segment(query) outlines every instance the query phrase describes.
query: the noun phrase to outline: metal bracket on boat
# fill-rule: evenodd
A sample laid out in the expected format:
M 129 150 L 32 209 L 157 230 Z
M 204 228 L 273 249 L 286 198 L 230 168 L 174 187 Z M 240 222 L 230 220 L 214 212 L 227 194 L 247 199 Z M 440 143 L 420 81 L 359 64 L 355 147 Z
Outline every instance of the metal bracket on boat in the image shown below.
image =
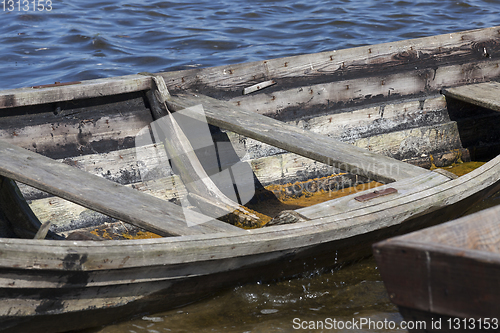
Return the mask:
M 374 192 L 359 196 L 354 198 L 356 200 L 360 202 L 364 202 L 378 197 L 387 195 L 399 192 L 394 188 L 386 188 L 386 189 L 378 191 L 374 191 Z
M 251 86 L 243 89 L 243 95 L 249 94 L 256 91 L 260 90 L 273 85 L 277 83 L 275 82 L 277 81 L 271 80 L 263 82 Z

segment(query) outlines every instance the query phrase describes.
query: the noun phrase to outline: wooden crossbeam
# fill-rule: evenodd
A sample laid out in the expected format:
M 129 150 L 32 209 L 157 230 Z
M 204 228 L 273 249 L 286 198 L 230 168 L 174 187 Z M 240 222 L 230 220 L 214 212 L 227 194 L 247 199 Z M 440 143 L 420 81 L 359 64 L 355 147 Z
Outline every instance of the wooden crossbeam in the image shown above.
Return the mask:
M 282 122 L 235 106 L 230 103 L 199 94 L 187 93 L 173 96 L 167 102 L 169 109 L 176 111 L 199 104 L 203 106 L 208 123 L 240 134 L 271 145 L 312 159 L 370 179 L 382 182 L 390 182 L 404 179 L 429 172 L 429 171 L 380 154 L 376 154 L 361 148 L 306 130 Z
M 443 94 L 448 97 L 454 98 L 464 102 L 479 106 L 496 111 L 500 111 L 500 83 L 491 81 L 483 83 L 460 86 L 443 90 Z
M 145 229 L 163 236 L 186 235 L 220 232 L 241 232 L 243 230 L 229 224 L 209 218 L 201 214 L 190 212 L 190 227 L 185 220 L 182 208 L 174 204 L 124 186 L 94 175 L 0 140 L 0 175 L 7 177 L 68 200 L 90 209 Z M 196 224 L 202 221 L 209 221 L 202 224 Z

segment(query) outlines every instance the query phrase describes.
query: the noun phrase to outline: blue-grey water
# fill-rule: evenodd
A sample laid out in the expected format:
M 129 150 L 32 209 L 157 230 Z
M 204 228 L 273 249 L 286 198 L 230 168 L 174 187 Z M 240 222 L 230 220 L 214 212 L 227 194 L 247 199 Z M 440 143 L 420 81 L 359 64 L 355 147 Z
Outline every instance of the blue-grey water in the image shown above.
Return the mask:
M 44 84 L 132 74 L 145 71 L 156 72 L 185 68 L 213 66 L 352 47 L 500 25 L 500 0 L 443 0 L 439 1 L 407 0 L 300 0 L 296 1 L 280 0 L 167 1 L 97 0 L 55 0 L 50 3 L 46 1 L 44 10 L 15 1 L 4 0 L 0 5 L 0 90 Z M 401 320 L 396 309 L 387 298 L 375 264 L 372 259 L 342 270 L 271 284 L 254 284 L 235 288 L 193 305 L 165 313 L 148 315 L 131 321 L 98 329 L 100 333 L 137 332 L 294 332 L 294 317 L 304 321 L 323 321 L 328 318 L 342 320 L 369 318 L 376 320 Z M 374 330 L 361 329 L 352 331 L 369 332 Z

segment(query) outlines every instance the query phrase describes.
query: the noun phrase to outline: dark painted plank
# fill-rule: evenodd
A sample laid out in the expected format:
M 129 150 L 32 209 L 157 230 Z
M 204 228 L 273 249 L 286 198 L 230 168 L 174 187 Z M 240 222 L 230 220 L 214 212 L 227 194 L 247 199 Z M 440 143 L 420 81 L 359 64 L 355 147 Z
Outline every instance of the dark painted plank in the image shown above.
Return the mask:
M 468 85 L 445 89 L 443 92 L 445 96 L 450 97 L 469 103 L 489 109 L 496 111 L 500 111 L 500 82 L 486 82 L 484 83 Z
M 497 301 L 500 296 L 500 268 L 498 255 L 487 252 L 465 250 L 459 247 L 452 247 L 437 243 L 413 242 L 396 238 L 374 245 L 374 254 L 382 276 L 392 302 L 399 306 L 457 317 L 467 318 L 494 317 L 498 315 L 500 309 Z
M 241 229 L 220 221 L 212 220 L 204 224 L 196 225 L 197 221 L 190 221 L 195 225 L 189 226 L 184 219 L 184 215 L 180 206 L 140 192 L 59 162 L 0 140 L 0 174 L 7 177 L 34 187 L 96 211 L 164 236 L 173 235 L 190 235 L 203 233 L 231 231 L 240 231 Z M 202 214 L 198 214 L 201 219 L 205 218 Z
M 233 106 L 229 103 L 199 94 L 186 93 L 173 96 L 167 103 L 172 110 L 179 110 L 202 103 L 208 123 L 246 136 L 274 146 L 300 155 L 377 181 L 386 182 L 408 178 L 428 172 L 429 171 L 418 167 L 344 143 L 326 136 L 302 129 L 262 115 Z
M 498 227 L 498 217 L 500 213 L 500 207 L 497 206 L 447 223 L 383 241 L 374 245 L 374 254 L 390 297 L 395 304 L 411 309 L 456 317 L 469 318 L 496 317 L 500 310 L 498 303 L 500 295 L 500 241 L 500 231 Z

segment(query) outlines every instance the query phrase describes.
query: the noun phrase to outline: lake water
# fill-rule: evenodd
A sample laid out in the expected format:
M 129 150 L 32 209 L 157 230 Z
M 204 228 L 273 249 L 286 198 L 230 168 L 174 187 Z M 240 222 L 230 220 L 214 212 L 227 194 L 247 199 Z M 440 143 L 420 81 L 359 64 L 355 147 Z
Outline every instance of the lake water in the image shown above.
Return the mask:
M 284 0 L 162 1 L 111 1 L 81 0 L 43 1 L 44 7 L 25 6 L 22 1 L 0 1 L 0 89 L 6 89 L 52 83 L 90 79 L 147 72 L 156 72 L 187 68 L 213 66 L 352 47 L 500 25 L 500 0 L 429 1 L 363 0 L 344 0 L 322 1 L 308 0 L 288 1 Z M 343 269 L 270 284 L 254 284 L 238 287 L 189 306 L 165 313 L 149 315 L 127 322 L 98 329 L 98 333 L 150 332 L 294 332 L 294 317 L 306 321 L 323 321 L 328 318 L 347 321 L 361 318 L 401 321 L 396 308 L 389 302 L 373 258 Z M 349 331 L 365 332 L 374 331 L 365 329 Z

